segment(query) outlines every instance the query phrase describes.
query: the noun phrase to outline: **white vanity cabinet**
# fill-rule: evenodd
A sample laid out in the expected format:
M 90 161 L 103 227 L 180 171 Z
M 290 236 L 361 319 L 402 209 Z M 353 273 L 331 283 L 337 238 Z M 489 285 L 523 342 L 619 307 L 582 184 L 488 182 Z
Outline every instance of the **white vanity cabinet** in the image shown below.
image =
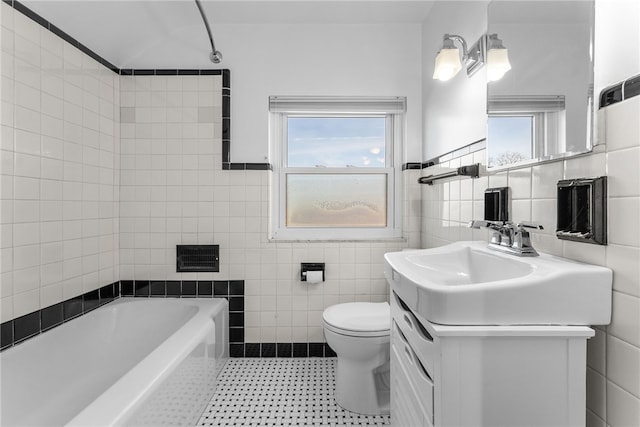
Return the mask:
M 391 344 L 391 411 L 393 424 L 399 426 L 510 426 L 585 426 L 586 339 L 594 334 L 593 330 L 585 326 L 448 326 L 434 324 L 415 314 L 392 289 L 391 298 L 392 321 Z

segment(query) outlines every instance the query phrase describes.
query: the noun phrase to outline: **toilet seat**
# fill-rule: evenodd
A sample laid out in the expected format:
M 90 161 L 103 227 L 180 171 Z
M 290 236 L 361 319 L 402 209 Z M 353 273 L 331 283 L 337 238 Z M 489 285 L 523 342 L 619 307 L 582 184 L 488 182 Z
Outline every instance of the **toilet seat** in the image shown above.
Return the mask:
M 379 303 L 356 302 L 354 303 L 345 303 L 332 306 L 323 311 L 323 323 L 326 328 L 331 331 L 342 335 L 358 337 L 376 337 L 389 336 L 391 323 L 390 306 L 387 302 Z

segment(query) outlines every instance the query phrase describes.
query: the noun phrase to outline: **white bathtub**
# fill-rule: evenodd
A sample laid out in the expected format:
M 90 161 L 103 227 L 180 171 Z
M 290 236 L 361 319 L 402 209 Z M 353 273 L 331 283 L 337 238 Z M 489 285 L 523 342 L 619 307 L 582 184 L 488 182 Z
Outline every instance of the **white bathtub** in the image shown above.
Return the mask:
M 228 302 L 223 299 L 187 299 L 122 298 L 0 353 L 1 409 L 1 426 L 27 426 L 50 425 L 54 426 L 167 425 L 194 425 L 214 392 L 216 376 L 228 357 Z

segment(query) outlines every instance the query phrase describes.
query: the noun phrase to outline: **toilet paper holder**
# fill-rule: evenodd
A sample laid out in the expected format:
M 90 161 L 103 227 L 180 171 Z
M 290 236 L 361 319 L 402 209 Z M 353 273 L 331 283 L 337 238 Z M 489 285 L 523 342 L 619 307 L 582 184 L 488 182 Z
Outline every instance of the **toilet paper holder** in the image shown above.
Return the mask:
M 322 281 L 325 281 L 325 263 L 301 263 L 301 267 L 300 280 L 304 282 L 307 281 L 307 271 L 322 271 Z

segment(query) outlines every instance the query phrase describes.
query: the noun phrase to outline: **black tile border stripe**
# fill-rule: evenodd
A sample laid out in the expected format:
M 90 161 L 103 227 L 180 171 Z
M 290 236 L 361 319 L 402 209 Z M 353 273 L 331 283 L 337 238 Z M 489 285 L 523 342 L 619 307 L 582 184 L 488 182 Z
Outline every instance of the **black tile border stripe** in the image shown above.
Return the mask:
M 137 281 L 130 281 L 122 280 L 53 305 L 2 323 L 0 329 L 0 350 L 4 350 L 47 331 L 87 313 L 122 296 L 129 297 L 163 298 L 180 297 L 186 298 L 193 297 L 226 298 L 230 303 L 230 314 L 234 314 L 235 323 L 228 332 L 236 337 L 244 338 L 244 280 L 206 281 L 157 281 L 153 280 Z M 244 341 L 235 341 L 234 344 L 240 344 L 244 345 Z
M 599 109 L 601 109 L 608 106 L 636 96 L 640 95 L 640 75 L 635 75 L 621 82 L 605 88 L 600 92 L 599 99 Z
M 216 75 L 224 75 L 224 71 L 230 71 L 226 69 L 118 69 L 117 74 L 124 76 L 178 76 L 191 75 L 195 76 Z
M 402 170 L 419 170 L 423 168 L 423 167 L 422 163 L 418 162 L 409 162 L 402 165 Z
M 294 343 L 245 343 L 244 346 L 238 345 L 230 347 L 230 357 L 247 358 L 296 358 L 319 357 L 336 357 L 336 354 L 327 343 L 322 342 Z
M 238 358 L 251 357 L 278 357 L 282 358 L 299 357 L 336 357 L 335 352 L 325 343 L 318 342 L 302 343 L 244 343 L 244 308 L 245 286 L 244 280 L 140 280 L 122 280 L 53 305 L 0 324 L 0 352 L 79 317 L 121 297 L 154 298 L 225 298 L 229 303 L 229 349 L 230 357 Z
M 53 305 L 16 318 L 1 324 L 0 333 L 0 350 L 4 350 L 22 342 L 27 339 L 38 335 L 66 322 L 89 312 L 119 297 L 119 282 L 115 282 L 97 289 Z
M 222 170 L 266 170 L 273 171 L 273 166 L 269 163 L 240 163 L 222 162 Z M 224 144 L 223 147 L 224 149 Z

